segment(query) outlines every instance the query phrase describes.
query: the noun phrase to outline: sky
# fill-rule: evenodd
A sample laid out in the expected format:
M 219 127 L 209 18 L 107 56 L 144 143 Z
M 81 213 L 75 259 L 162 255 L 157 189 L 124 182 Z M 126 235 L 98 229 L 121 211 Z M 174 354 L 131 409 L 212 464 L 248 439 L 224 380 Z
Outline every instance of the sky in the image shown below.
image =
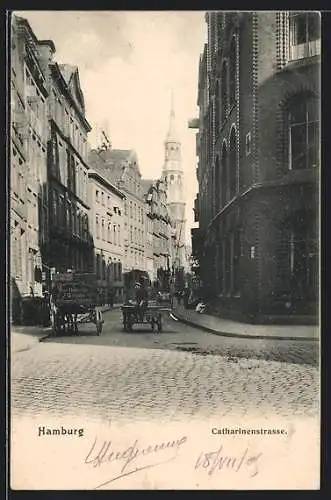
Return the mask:
M 56 47 L 55 60 L 59 63 L 78 65 L 81 85 L 84 94 L 87 118 L 93 129 L 88 138 L 92 148 L 97 145 L 101 129 L 106 129 L 114 149 L 136 149 L 141 173 L 144 178 L 159 178 L 164 161 L 164 143 L 169 123 L 171 90 L 173 88 L 177 130 L 182 144 L 182 163 L 185 179 L 186 216 L 187 220 L 186 239 L 190 243 L 190 229 L 193 225 L 193 203 L 197 191 L 196 170 L 195 131 L 187 128 L 188 119 L 198 116 L 197 99 L 198 72 L 199 56 L 203 49 L 205 34 L 204 12 L 200 11 L 135 11 L 19 11 L 15 12 L 28 20 L 38 39 L 52 39 Z

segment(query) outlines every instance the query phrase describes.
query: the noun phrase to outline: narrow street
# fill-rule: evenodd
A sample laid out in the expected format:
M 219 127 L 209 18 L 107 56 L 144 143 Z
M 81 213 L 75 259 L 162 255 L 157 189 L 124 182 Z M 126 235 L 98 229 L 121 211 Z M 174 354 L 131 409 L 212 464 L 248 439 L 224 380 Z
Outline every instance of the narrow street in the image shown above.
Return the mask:
M 137 328 L 135 332 L 129 334 L 122 331 L 120 311 L 116 309 L 105 314 L 105 322 L 102 334 L 98 338 L 90 325 L 86 325 L 80 336 L 51 338 L 35 343 L 28 349 L 14 352 L 11 365 L 12 379 L 11 393 L 13 414 L 36 415 L 45 411 L 55 415 L 83 413 L 90 416 L 137 419 L 166 417 L 177 418 L 181 416 L 247 414 L 251 412 L 263 415 L 275 414 L 282 416 L 293 414 L 315 415 L 318 408 L 318 369 L 315 365 L 318 355 L 316 342 L 302 341 L 270 341 L 222 338 L 184 325 L 168 317 L 165 322 L 163 334 L 155 335 L 150 331 Z
M 165 314 L 163 332 L 157 335 L 153 334 L 148 326 L 136 325 L 132 333 L 123 332 L 120 308 L 105 313 L 103 330 L 101 336 L 96 336 L 93 325 L 80 325 L 81 336 L 67 336 L 56 338 L 50 338 L 45 341 L 50 342 L 72 344 L 81 344 L 161 349 L 187 351 L 203 355 L 210 354 L 217 354 L 225 357 L 236 358 L 251 358 L 300 364 L 306 364 L 317 365 L 319 357 L 319 346 L 318 342 L 304 340 L 272 340 L 223 337 L 204 332 L 174 320 L 169 314 Z M 291 327 L 289 327 L 289 335 L 291 335 Z

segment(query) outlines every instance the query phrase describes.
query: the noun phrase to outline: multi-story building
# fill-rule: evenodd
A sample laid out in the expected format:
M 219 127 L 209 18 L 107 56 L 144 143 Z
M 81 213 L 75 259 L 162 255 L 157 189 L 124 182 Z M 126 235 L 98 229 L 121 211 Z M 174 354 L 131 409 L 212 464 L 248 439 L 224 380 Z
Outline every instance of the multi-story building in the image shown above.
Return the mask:
M 47 149 L 48 129 L 46 107 L 48 94 L 45 77 L 41 68 L 38 51 L 38 42 L 28 22 L 22 18 L 13 15 L 11 30 L 11 140 L 10 162 L 11 168 L 10 174 L 11 182 L 11 277 L 13 298 L 31 295 L 37 296 L 42 294 L 42 264 L 41 248 L 47 241 L 47 192 L 45 188 L 47 181 Z
M 199 190 L 196 209 L 200 234 L 195 240 L 200 242 L 200 265 L 203 282 L 210 285 L 210 297 L 217 297 L 216 303 L 224 315 L 244 318 L 254 321 L 286 316 L 315 315 L 316 311 L 318 268 L 318 202 L 320 95 L 320 14 L 312 12 L 210 12 L 206 14 L 208 41 L 200 58 L 198 102 L 199 108 L 199 131 L 197 135 L 197 153 L 199 157 L 197 171 Z
M 165 183 L 161 179 L 156 181 L 147 180 L 143 180 L 145 187 L 145 195 L 146 203 L 148 207 L 146 215 L 147 235 L 145 252 L 148 257 L 149 272 L 152 283 L 158 282 L 160 286 L 164 284 L 169 273 L 171 269 L 171 243 L 172 231 L 171 220 L 168 212 L 167 203 L 167 195 Z
M 172 261 L 175 269 L 185 268 L 185 243 L 186 227 L 185 210 L 186 206 L 183 189 L 184 181 L 184 175 L 181 162 L 181 144 L 176 129 L 176 123 L 174 107 L 172 97 L 169 127 L 165 143 L 165 156 L 162 174 L 162 181 L 165 183 L 167 204 L 174 228 L 174 246 L 172 250 Z
M 48 104 L 49 134 L 48 151 L 48 168 L 49 212 L 49 241 L 44 250 L 44 255 L 49 267 L 53 268 L 57 271 L 64 271 L 70 269 L 87 272 L 93 269 L 93 240 L 89 228 L 88 182 L 87 145 L 87 135 L 91 128 L 85 116 L 85 106 L 83 93 L 80 85 L 78 67 L 65 64 L 57 64 L 53 59 L 55 48 L 52 41 L 40 41 L 39 46 L 39 51 L 45 75 L 46 75 L 49 95 Z
M 124 206 L 124 251 L 123 272 L 125 273 L 135 269 L 143 271 L 147 271 L 147 265 L 145 257 L 145 250 L 146 230 L 145 223 L 146 207 L 143 193 L 142 180 L 136 153 L 132 150 L 123 150 L 109 149 L 99 151 L 93 150 L 90 152 L 89 161 L 90 166 L 111 182 L 125 195 Z
M 125 195 L 113 184 L 97 171 L 89 170 L 88 176 L 89 180 L 89 204 L 91 208 L 89 215 L 90 219 L 89 227 L 93 236 L 95 257 L 94 262 L 94 271 L 97 277 L 99 285 L 107 291 L 114 293 L 116 299 L 123 299 L 123 281 L 122 270 L 124 258 L 124 203 Z

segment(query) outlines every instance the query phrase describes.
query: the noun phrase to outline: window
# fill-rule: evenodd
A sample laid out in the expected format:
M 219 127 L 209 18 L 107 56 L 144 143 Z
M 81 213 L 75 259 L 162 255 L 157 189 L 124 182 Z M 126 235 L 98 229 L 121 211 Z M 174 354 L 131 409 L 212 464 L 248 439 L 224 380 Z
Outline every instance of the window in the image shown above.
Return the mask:
M 104 207 L 105 203 L 105 196 L 103 191 L 101 194 L 101 203 Z
M 107 241 L 110 242 L 111 242 L 111 224 L 112 223 L 108 222 L 107 229 Z
M 226 205 L 227 199 L 227 151 L 225 143 L 224 142 L 222 150 L 221 163 L 221 173 L 222 181 L 221 185 L 222 195 L 222 206 Z
M 97 215 L 96 218 L 96 238 L 99 239 L 100 239 L 100 230 L 99 219 Z
M 217 139 L 220 127 L 220 84 L 218 79 L 216 83 L 215 96 L 215 121 L 216 139 Z
M 320 53 L 320 47 L 318 43 L 320 36 L 320 15 L 316 12 L 299 12 L 290 14 L 290 60 L 294 60 L 315 55 Z
M 118 243 L 120 247 L 121 245 L 121 229 L 119 223 L 118 225 L 117 233 L 118 235 Z
M 229 181 L 230 199 L 234 197 L 236 193 L 236 183 L 237 163 L 237 156 L 236 139 L 236 135 L 235 130 L 236 129 L 232 128 L 230 138 L 229 161 Z
M 227 63 L 225 62 L 223 63 L 222 72 L 222 106 L 221 119 L 222 123 L 226 120 L 228 111 L 228 74 Z
M 101 238 L 104 242 L 105 240 L 105 223 L 104 219 L 102 219 L 101 226 Z
M 251 133 L 249 133 L 251 132 L 247 133 L 246 138 L 246 156 L 249 156 L 251 152 Z
M 117 233 L 116 228 L 117 230 L 115 223 L 113 226 L 113 241 L 114 245 L 117 245 Z
M 229 104 L 230 108 L 235 104 L 236 94 L 236 40 L 234 36 L 231 43 L 230 56 L 230 67 L 229 88 Z
M 100 201 L 100 194 L 98 190 L 96 190 L 96 202 L 99 203 Z
M 215 207 L 216 213 L 217 213 L 220 207 L 220 191 L 221 187 L 220 182 L 220 165 L 219 156 L 216 157 L 215 172 L 215 181 L 214 185 L 215 193 Z
M 289 146 L 289 169 L 293 170 L 314 168 L 319 165 L 319 114 L 318 101 L 315 97 L 300 94 L 291 100 L 288 107 Z

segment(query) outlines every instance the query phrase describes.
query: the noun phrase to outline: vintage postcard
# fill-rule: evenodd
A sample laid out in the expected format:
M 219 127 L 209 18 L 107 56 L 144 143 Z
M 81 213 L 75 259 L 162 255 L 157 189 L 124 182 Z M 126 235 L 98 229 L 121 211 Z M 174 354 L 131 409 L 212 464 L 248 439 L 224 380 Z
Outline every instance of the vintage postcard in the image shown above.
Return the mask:
M 8 11 L 9 96 L 8 171 L 10 178 L 10 409 L 10 487 L 15 490 L 205 489 L 228 490 L 288 489 L 311 490 L 320 489 L 320 400 L 319 237 L 321 13 L 308 11 Z

